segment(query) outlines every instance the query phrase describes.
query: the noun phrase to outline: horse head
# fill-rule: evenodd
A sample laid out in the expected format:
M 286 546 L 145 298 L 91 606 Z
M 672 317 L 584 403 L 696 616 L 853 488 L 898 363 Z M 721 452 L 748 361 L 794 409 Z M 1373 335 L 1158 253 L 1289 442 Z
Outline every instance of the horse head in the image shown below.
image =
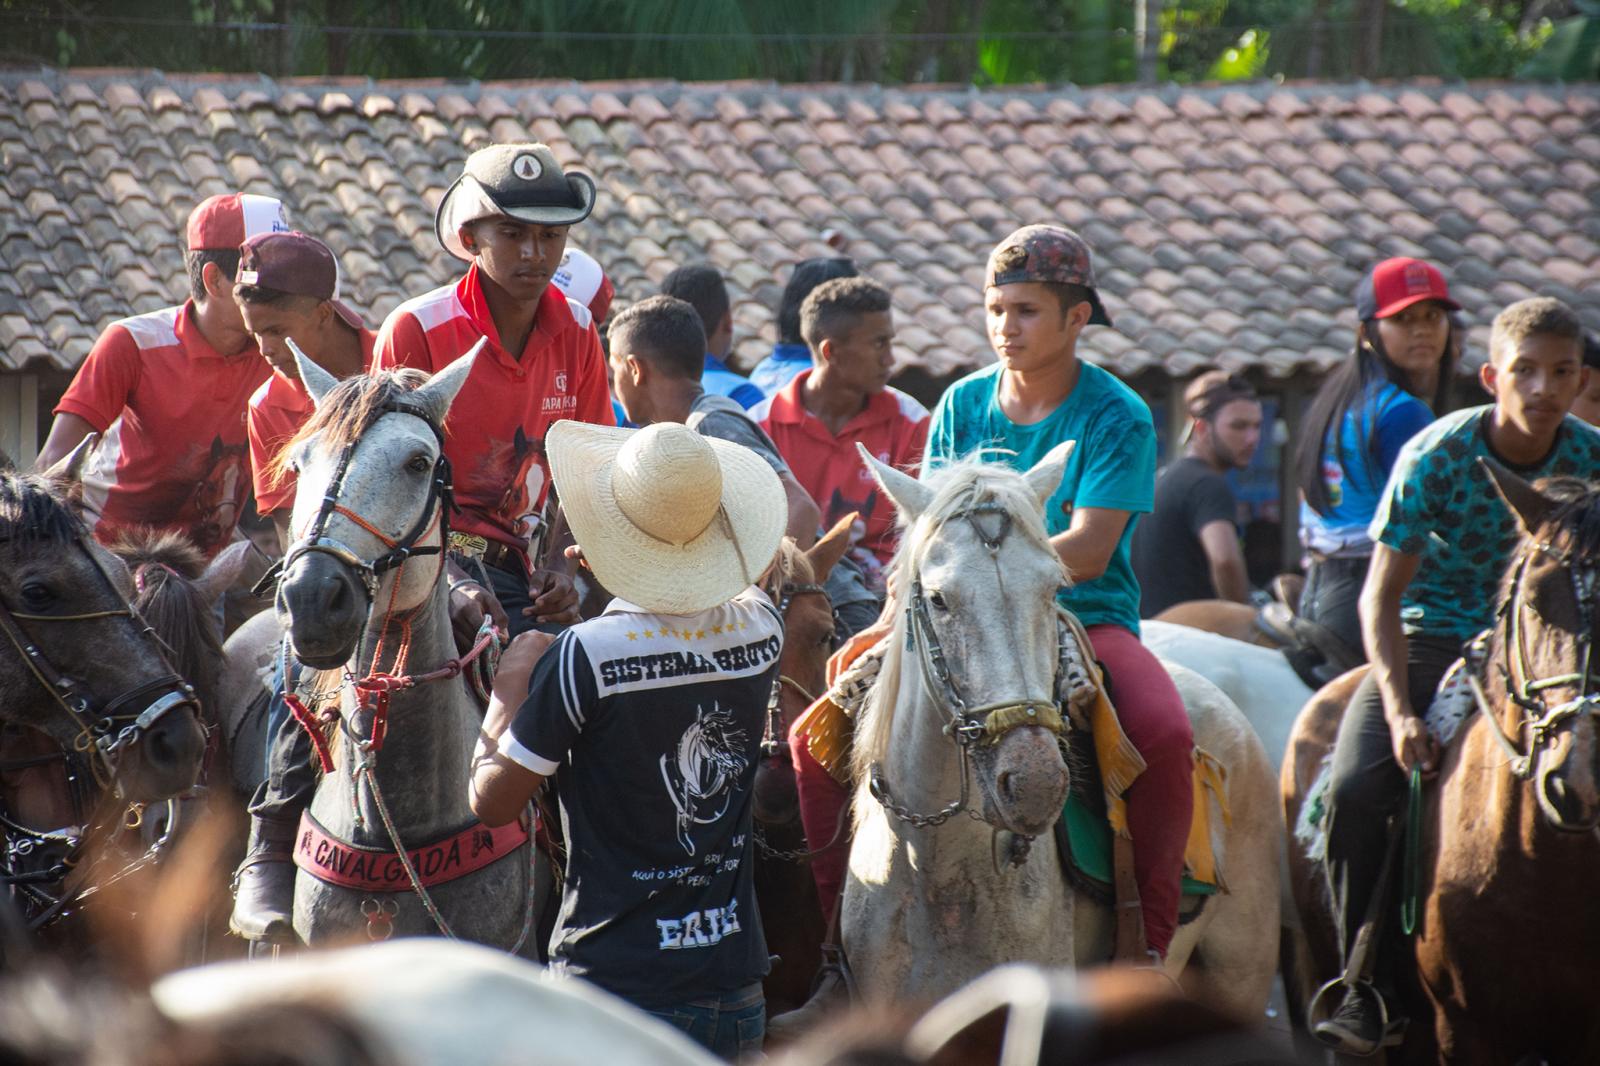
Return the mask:
M 1493 658 L 1505 669 L 1507 697 L 1494 711 L 1501 736 L 1525 754 L 1512 760 L 1514 768 L 1532 777 L 1539 806 L 1553 828 L 1587 832 L 1600 824 L 1600 664 L 1596 664 L 1594 643 L 1600 622 L 1600 489 L 1577 479 L 1554 477 L 1534 487 L 1496 463 L 1484 462 L 1492 482 L 1520 526 L 1521 540 L 1505 577 Z
M 775 571 L 776 587 L 771 590 L 783 616 L 784 638 L 778 673 L 770 698 L 762 753 L 753 788 L 754 818 L 766 825 L 786 825 L 798 820 L 799 812 L 794 773 L 787 737 L 795 719 L 826 689 L 826 663 L 836 643 L 836 626 L 831 602 L 823 586 L 849 546 L 855 513 L 845 515 L 809 549 L 801 549 L 785 537 Z
M 299 535 L 285 555 L 277 602 L 296 656 L 309 667 L 329 670 L 350 660 L 377 606 L 380 620 L 415 610 L 432 594 L 443 569 L 443 528 L 449 503 L 449 468 L 443 457 L 442 429 L 449 407 L 469 374 L 480 344 L 426 382 L 412 370 L 386 371 L 338 382 L 295 349 L 302 380 L 317 406 L 312 419 L 286 447 L 281 461 L 298 474 L 291 528 Z M 437 556 L 419 565 L 404 565 L 412 554 Z
M 0 719 L 41 730 L 63 748 L 88 760 L 94 773 L 126 802 L 154 802 L 191 788 L 199 772 L 206 742 L 192 691 L 176 673 L 130 602 L 135 592 L 126 566 L 96 542 L 59 496 L 54 480 L 0 472 Z
M 891 750 L 920 752 L 923 760 L 961 761 L 961 795 L 966 796 L 967 763 L 982 792 L 981 816 L 994 828 L 1031 838 L 1046 832 L 1059 817 L 1070 781 L 1060 742 L 1062 726 L 1055 695 L 1059 652 L 1056 595 L 1068 578 L 1049 540 L 1044 523 L 1044 503 L 1058 487 L 1072 444 L 1059 446 L 1025 474 L 996 463 L 962 462 L 931 473 L 921 482 L 862 453 L 899 512 L 904 531 L 894 567 L 900 616 L 894 648 L 915 660 L 911 666 L 885 664 L 857 750 L 856 768 L 880 795 L 897 789 L 906 798 L 918 787 L 909 773 L 892 782 L 881 768 Z M 884 713 L 880 701 L 920 677 L 921 697 L 916 706 L 901 698 L 895 714 Z M 933 762 L 923 762 L 925 780 L 933 780 Z

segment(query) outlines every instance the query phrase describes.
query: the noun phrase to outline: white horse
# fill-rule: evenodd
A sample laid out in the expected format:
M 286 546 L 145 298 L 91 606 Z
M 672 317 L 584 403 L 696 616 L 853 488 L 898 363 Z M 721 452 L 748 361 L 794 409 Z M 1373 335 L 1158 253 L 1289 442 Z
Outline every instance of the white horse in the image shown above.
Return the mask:
M 913 605 L 897 619 L 879 678 L 858 723 L 855 743 L 856 829 L 841 913 L 844 945 L 860 989 L 868 1000 L 922 1001 L 948 992 L 996 965 L 1017 960 L 1059 966 L 1100 963 L 1112 955 L 1113 914 L 1072 889 L 1062 875 L 1051 827 L 1060 814 L 1070 774 L 1055 733 L 1028 720 L 1047 720 L 1055 703 L 1058 652 L 1055 597 L 1066 576 L 1043 526 L 1043 504 L 1060 482 L 1067 452 L 1063 447 L 1024 474 L 997 465 L 959 464 L 922 482 L 872 460 L 877 479 L 894 500 L 905 528 L 895 567 L 900 595 Z M 1276 965 L 1279 909 L 1277 858 L 1281 828 L 1274 778 L 1256 736 L 1224 694 L 1190 671 L 1171 670 L 1190 712 L 1197 742 L 1226 767 L 1232 823 L 1226 830 L 1222 861 L 1228 888 L 1178 931 L 1169 951 L 1168 972 L 1205 1000 L 1253 1016 L 1265 1007 Z M 988 720 L 987 736 L 961 749 L 951 733 Z M 956 693 L 968 714 L 952 723 Z M 909 816 L 951 811 L 934 823 Z
M 461 672 L 451 673 L 457 656 L 447 609 L 442 522 L 447 518 L 449 473 L 441 454 L 445 414 L 474 365 L 470 352 L 412 391 L 392 375 L 353 378 L 342 384 L 297 353 L 302 380 L 318 406 L 317 417 L 291 455 L 299 475 L 291 527 L 303 534 L 288 550 L 277 599 L 292 651 L 310 670 L 299 689 L 321 691 L 338 717 L 328 753 L 334 766 L 320 781 L 298 839 L 294 928 L 308 944 L 365 935 L 448 935 L 532 953 L 532 846 L 481 826 L 468 807 L 469 766 L 482 714 Z M 383 691 L 387 675 L 404 675 Z
M 1262 742 L 1275 774 L 1279 771 L 1296 717 L 1314 693 L 1302 681 L 1279 649 L 1264 647 L 1177 623 L 1146 620 L 1140 624 L 1142 642 L 1165 661 L 1187 667 L 1215 684 L 1238 706 Z

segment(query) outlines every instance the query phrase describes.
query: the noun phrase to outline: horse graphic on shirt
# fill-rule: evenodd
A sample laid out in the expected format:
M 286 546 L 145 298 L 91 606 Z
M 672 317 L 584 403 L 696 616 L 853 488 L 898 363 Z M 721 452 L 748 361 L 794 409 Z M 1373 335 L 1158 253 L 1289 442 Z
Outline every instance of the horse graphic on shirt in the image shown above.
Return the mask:
M 529 438 L 522 427 L 518 425 L 510 442 L 494 441 L 479 467 L 478 484 L 507 486 L 493 509 L 494 514 L 508 519 L 519 536 L 526 540 L 531 539 L 539 521 L 539 505 L 545 489 L 544 448 L 542 440 Z
M 206 554 L 213 554 L 230 539 L 238 522 L 247 449 L 247 444 L 224 445 L 218 435 L 211 444 L 204 471 L 196 482 L 190 501 L 195 518 L 189 535 Z
M 711 709 L 697 708 L 697 717 L 682 734 L 673 752 L 660 757 L 659 763 L 664 784 L 676 812 L 676 825 L 679 842 L 690 856 L 697 854 L 691 834 L 694 825 L 714 823 L 725 815 L 732 802 L 734 785 L 749 764 L 742 751 L 747 745 L 747 733 L 734 723 L 732 710 L 714 702 Z

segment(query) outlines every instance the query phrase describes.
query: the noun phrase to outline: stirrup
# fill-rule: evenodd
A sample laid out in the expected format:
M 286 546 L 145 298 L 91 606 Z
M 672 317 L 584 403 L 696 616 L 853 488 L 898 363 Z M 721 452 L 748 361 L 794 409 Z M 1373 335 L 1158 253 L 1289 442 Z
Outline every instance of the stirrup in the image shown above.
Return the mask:
M 1334 989 L 1340 990 L 1342 999 L 1344 991 L 1352 990 L 1364 998 L 1376 1002 L 1382 1035 L 1377 1045 L 1379 1049 L 1401 1045 L 1410 1020 L 1405 1017 L 1390 1018 L 1387 1001 L 1370 979 L 1360 979 L 1348 985 L 1343 976 L 1331 979 L 1323 984 L 1313 996 L 1306 1010 L 1307 1029 L 1316 1039 L 1316 1028 L 1321 1022 L 1329 1020 L 1333 1014 L 1333 1009 L 1326 1006 L 1323 999 Z

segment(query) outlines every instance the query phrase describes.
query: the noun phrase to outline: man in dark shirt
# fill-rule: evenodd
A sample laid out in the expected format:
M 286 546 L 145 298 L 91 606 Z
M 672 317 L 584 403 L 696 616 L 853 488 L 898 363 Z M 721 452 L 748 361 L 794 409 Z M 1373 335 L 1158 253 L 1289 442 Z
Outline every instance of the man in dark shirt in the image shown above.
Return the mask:
M 1141 617 L 1149 618 L 1180 602 L 1218 598 L 1248 603 L 1249 585 L 1236 527 L 1236 500 L 1224 474 L 1231 469 L 1242 469 L 1249 465 L 1259 441 L 1262 424 L 1262 408 L 1252 387 L 1244 379 L 1211 370 L 1197 377 L 1185 391 L 1186 407 L 1192 419 L 1184 455 L 1158 474 L 1152 512 L 1134 530 L 1132 561 L 1141 591 Z
M 568 852 L 562 903 L 551 945 L 552 969 L 585 979 L 666 1021 L 728 1060 L 759 1053 L 765 1028 L 761 980 L 769 966 L 753 885 L 752 784 L 784 633 L 777 609 L 756 585 L 777 552 L 788 514 L 783 489 L 773 468 L 750 450 L 668 422 L 628 431 L 561 420 L 547 436 L 552 475 L 584 562 L 616 597 L 602 614 L 552 638 L 532 633 L 512 643 L 502 661 L 475 758 L 470 800 L 475 814 L 491 827 L 516 819 L 547 776 L 557 775 Z

